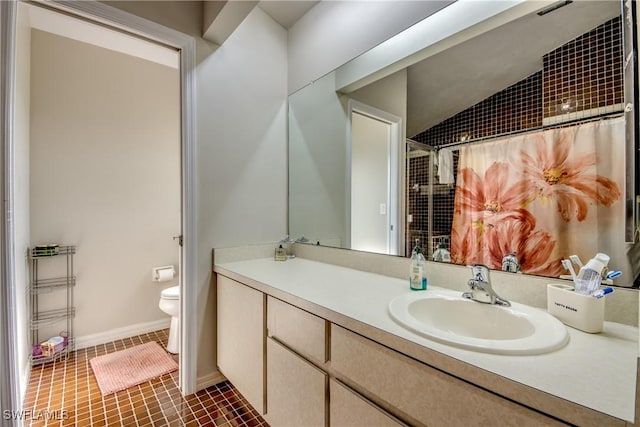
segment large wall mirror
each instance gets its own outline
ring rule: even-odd
[[[636,231],[634,114],[625,105],[633,100],[634,74],[631,66],[625,66],[625,52],[630,51],[622,4],[615,1],[556,2],[485,2],[479,15],[467,10],[464,19],[450,19],[464,7],[457,1],[420,23],[289,96],[289,234],[295,239],[310,243],[407,257],[416,238],[429,258],[440,245],[450,251],[453,263],[465,264],[482,263],[499,270],[506,255],[515,254],[522,273],[555,277],[567,274],[559,261],[575,254],[585,262],[599,251],[611,256],[610,268],[624,272],[617,285],[629,286],[634,282],[626,253]],[[417,26],[427,24],[421,47],[416,45]]]

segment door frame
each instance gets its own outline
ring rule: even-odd
[[[399,255],[401,243],[399,221],[401,206],[401,190],[400,186],[402,169],[400,163],[403,158],[401,151],[405,146],[399,143],[402,139],[402,118],[353,99],[349,99],[347,107],[346,166],[346,215],[348,247],[351,247],[351,188],[352,158],[352,114],[355,112],[390,125],[390,148],[388,160],[389,172],[388,186],[389,196],[388,209],[389,255]]]
[[[111,27],[176,48],[180,53],[181,137],[181,230],[182,240],[180,282],[181,301],[180,308],[181,329],[180,338],[179,385],[183,396],[196,392],[197,333],[197,305],[195,288],[197,268],[196,220],[196,174],[195,151],[196,120],[195,87],[196,76],[195,41],[193,37],[151,21],[98,2],[55,1],[46,1],[45,7],[102,25]],[[0,358],[0,371],[8,381],[1,381],[2,408],[20,409],[19,382],[16,337],[15,287],[20,285],[15,282],[14,232],[12,219],[13,199],[12,188],[14,181],[13,158],[14,141],[13,124],[16,54],[15,49],[17,6],[17,0],[0,1],[0,127],[5,130],[0,135],[0,144],[2,167],[1,188],[4,204],[0,213],[2,240],[0,244],[0,266],[3,284],[0,296],[0,350],[6,357]]]
[[[2,208],[0,212],[0,273],[1,277],[0,288],[0,354],[4,355],[0,359],[0,407],[4,410],[17,411],[21,410],[20,393],[19,364],[17,346],[17,306],[14,251],[15,243],[13,216],[14,152],[13,138],[14,126],[15,62],[17,17],[17,3],[13,1],[0,1],[0,152],[2,167],[0,191],[2,196]],[[18,425],[18,420],[5,420],[3,416],[0,420],[1,426]]]

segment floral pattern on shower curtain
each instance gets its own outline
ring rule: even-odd
[[[516,253],[524,273],[556,277],[565,273],[560,261],[572,254],[579,255],[585,262],[597,252],[605,252],[614,258],[619,250],[612,242],[621,242],[624,231],[624,205],[621,195],[624,184],[624,155],[625,129],[623,117],[511,137],[496,141],[467,146],[460,148],[451,243],[452,262],[469,265],[481,263],[500,270],[502,259],[506,254]]]

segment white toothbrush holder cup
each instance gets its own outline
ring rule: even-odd
[[[565,324],[588,333],[597,333],[601,332],[603,328],[605,307],[605,298],[597,298],[590,295],[585,295],[577,293],[573,291],[573,286],[564,284],[547,284],[547,311]]]

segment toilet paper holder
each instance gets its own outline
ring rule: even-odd
[[[170,280],[175,277],[175,268],[172,264],[168,266],[153,267],[152,272],[152,280],[155,282],[161,282]]]

